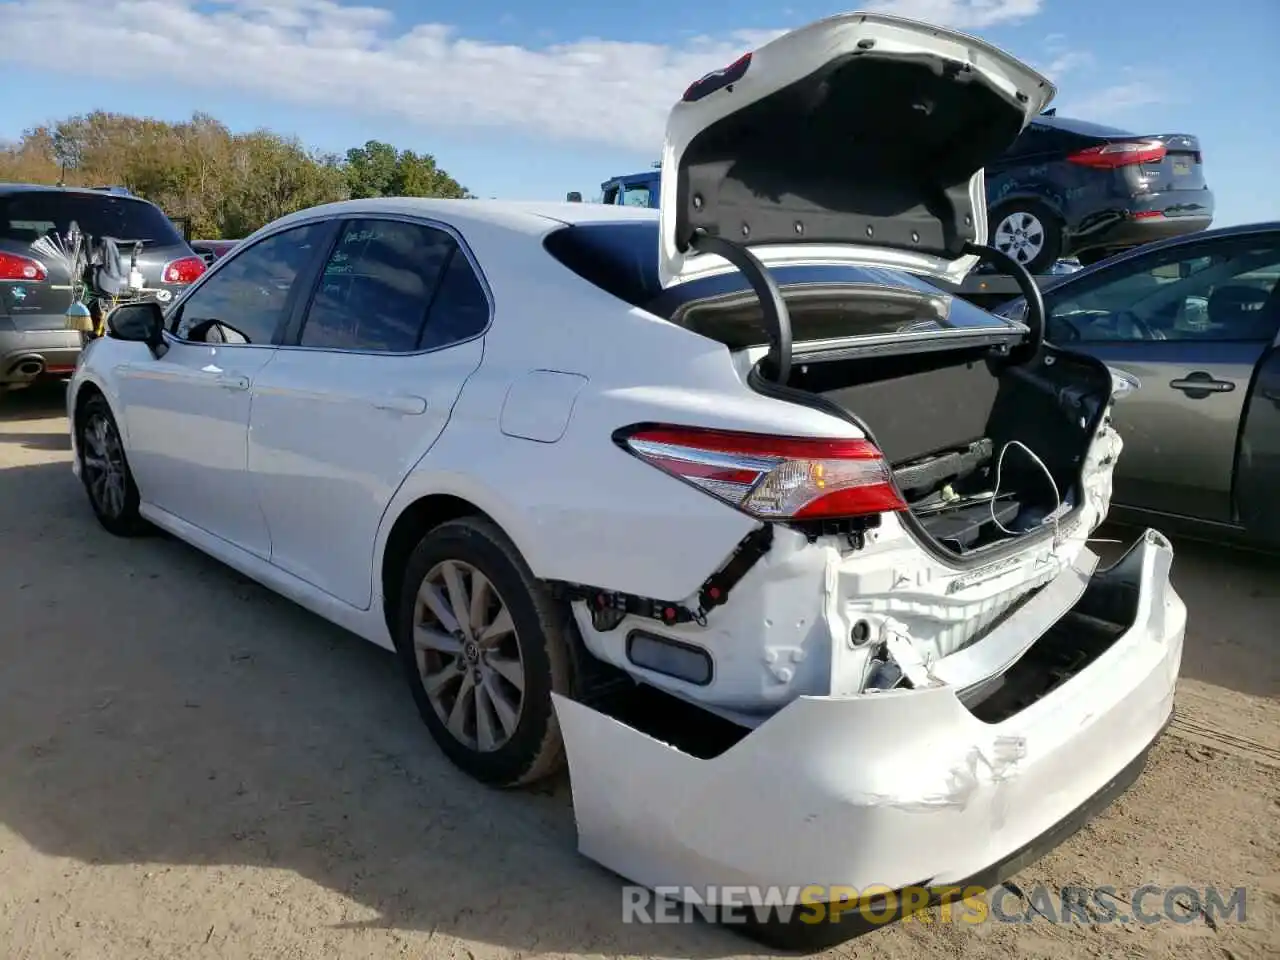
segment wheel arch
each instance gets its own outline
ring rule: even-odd
[[[407,562],[420,540],[431,530],[447,522],[469,516],[483,518],[493,523],[516,543],[508,528],[490,512],[468,498],[454,493],[434,492],[418,496],[400,508],[386,535],[376,569],[384,623],[393,642],[396,634],[395,622],[401,598],[402,580]]]
[[[77,432],[81,425],[84,411],[89,401],[95,397],[102,397],[110,405],[110,401],[100,386],[92,380],[86,380],[78,385],[74,396],[72,429]]]
[[[1042,206],[1056,217],[1060,228],[1065,230],[1067,221],[1063,203],[1053,196],[1053,191],[1048,188],[1042,189],[1030,184],[1022,184],[988,204],[988,221],[990,229],[994,229],[996,222],[996,213],[1003,207],[1018,203],[1033,203]]]

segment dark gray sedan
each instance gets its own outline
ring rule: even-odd
[[[1210,230],[1141,247],[1063,278],[1044,292],[1048,341],[1090,354],[1136,379],[1141,387],[1115,405],[1115,423],[1125,443],[1115,474],[1112,520],[1150,524],[1170,533],[1280,549],[1280,351],[1280,222]],[[1018,299],[996,310],[1004,316],[1018,315],[1026,305]]]

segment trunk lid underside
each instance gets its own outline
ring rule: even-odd
[[[959,280],[976,264],[964,244],[986,240],[983,166],[1006,150],[1029,121],[1050,102],[1055,88],[1040,74],[984,42],[929,25],[878,15],[852,14],[831,18],[786,35],[694,84],[670,113],[662,164],[663,194],[661,204],[660,275],[664,286],[729,269],[722,258],[693,249],[700,232],[748,245],[764,263],[851,263],[902,268],[926,275]]]

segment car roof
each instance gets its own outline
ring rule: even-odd
[[[1207,229],[1147,243],[1099,261],[1078,271],[1054,277],[1053,282],[1045,287],[1045,291],[1066,287],[1080,280],[1111,270],[1117,265],[1163,250],[1174,249],[1213,240],[1266,235],[1280,232],[1280,221],[1266,221]],[[1023,301],[1025,297],[1015,296],[1001,304],[1000,308]]]
[[[658,211],[649,208],[589,203],[395,197],[341,201],[303,210],[276,221],[272,226],[324,216],[349,216],[353,214],[416,216],[435,219],[463,229],[469,224],[503,228],[540,237],[554,226],[604,222],[633,221],[657,221]]]
[[[71,194],[91,196],[109,196],[116,199],[130,199],[145,203],[151,202],[134,194],[117,192],[120,188],[100,187],[96,188],[68,186],[59,186],[51,184],[19,183],[0,182],[0,195],[12,195],[28,193],[50,193]]]
[[[1029,124],[1043,127],[1091,136],[1107,137],[1112,136],[1133,136],[1130,132],[1126,130],[1076,118],[1056,115],[1047,115],[1041,114],[1033,119]]]

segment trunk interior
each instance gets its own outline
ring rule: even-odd
[[[836,405],[863,424],[888,459],[919,528],[948,553],[965,556],[1029,532],[1078,506],[1080,469],[1112,390],[1110,372],[1098,361],[1046,347],[1034,362],[1020,367],[994,356],[988,346],[973,349],[796,363],[786,386]]]

